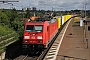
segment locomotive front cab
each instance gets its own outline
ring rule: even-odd
[[[34,49],[33,50],[43,49],[44,45],[43,47],[43,24],[39,24],[35,23],[37,24],[29,24],[25,25],[24,30],[23,44],[23,46],[22,46],[24,49],[25,51],[25,49],[30,51],[30,50]]]
[[[23,40],[24,44],[42,44],[43,42],[43,25],[26,25],[26,28],[24,34],[24,42]]]

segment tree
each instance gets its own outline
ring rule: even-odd
[[[5,25],[9,25],[10,21],[9,22],[9,18],[4,12],[0,12],[0,23],[3,23]]]
[[[30,16],[30,10],[28,8],[26,11],[26,16],[24,17],[29,18],[30,18],[31,14]]]

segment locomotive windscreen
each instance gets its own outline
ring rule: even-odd
[[[42,32],[43,30],[43,26],[33,25],[27,25],[26,27],[26,31],[29,32]]]

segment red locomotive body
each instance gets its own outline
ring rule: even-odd
[[[48,19],[44,20],[36,22],[37,21],[33,22],[26,22],[26,24],[24,26],[24,33],[23,44],[23,48],[26,49],[34,49],[32,48],[37,49],[41,49],[39,48],[43,49],[41,48],[46,48],[52,39],[58,31],[58,23],[56,19],[54,19],[46,20]]]

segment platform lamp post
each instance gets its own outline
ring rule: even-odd
[[[86,11],[86,5],[89,4],[90,4],[90,2],[85,2],[84,5],[85,11],[85,15],[84,13],[85,16],[85,20],[86,18],[86,14],[87,16]]]
[[[90,3],[89,2],[85,2],[83,7],[82,14],[81,15],[83,20],[85,19],[86,21],[86,5]],[[85,21],[84,22],[83,30],[84,34],[83,41],[84,41],[86,37],[86,33],[85,26],[87,27],[86,23],[87,24]]]
[[[85,3],[85,20],[86,18],[86,7],[87,3]]]

